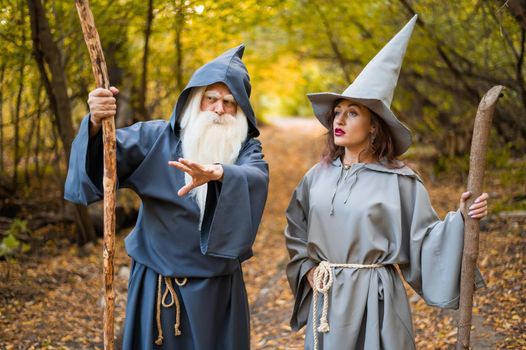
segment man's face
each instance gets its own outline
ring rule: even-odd
[[[205,92],[201,101],[200,109],[203,113],[203,111],[211,111],[221,116],[226,113],[236,117],[237,109],[237,103],[234,98],[230,91],[226,85],[222,83],[216,83],[207,87]]]

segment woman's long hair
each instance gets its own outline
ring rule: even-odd
[[[396,158],[393,139],[390,133],[387,125],[384,120],[371,110],[369,109],[371,113],[371,123],[375,131],[369,135],[368,147],[359,154],[358,162],[363,155],[370,155],[377,161],[390,168],[399,168],[405,165],[405,164]],[[325,148],[322,154],[322,162],[329,163],[339,158],[343,159],[345,152],[345,147],[336,145],[334,141],[334,135],[333,124],[335,117],[334,107],[333,107],[327,116],[328,123],[330,127],[329,131],[327,135]]]

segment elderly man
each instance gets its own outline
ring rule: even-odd
[[[244,46],[239,46],[226,52],[197,70],[179,97],[169,122],[159,120],[140,123],[117,130],[117,164],[118,186],[133,189],[142,200],[135,229],[125,239],[126,249],[133,261],[129,281],[123,349],[250,349],[249,309],[240,263],[252,256],[251,248],[261,219],[268,191],[268,167],[263,158],[254,113],[249,101],[250,89],[249,75],[242,61]],[[102,119],[115,116],[117,88],[92,90],[89,99],[90,114],[83,120],[73,144],[64,198],[76,203],[86,204],[102,199],[102,143],[101,130]]]

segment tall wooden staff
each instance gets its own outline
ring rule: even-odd
[[[102,127],[103,133],[104,175],[103,179],[104,197],[104,222],[103,269],[105,293],[105,303],[103,323],[104,331],[104,350],[114,350],[114,305],[115,295],[113,283],[114,275],[114,262],[115,222],[116,165],[116,156],[115,123],[113,118],[108,118],[103,121]],[[109,89],[109,81],[106,64],[103,53],[98,33],[96,29],[92,13],[90,9],[88,0],[75,0],[85,41],[87,45],[92,64],[93,73],[95,77],[97,87]]]
[[[458,330],[456,350],[469,350],[472,313],[473,297],[476,262],[478,257],[479,243],[479,234],[480,228],[478,219],[470,219],[464,211],[465,223],[465,234],[463,254],[461,274],[461,283]],[[471,192],[471,196],[466,204],[466,208],[470,207],[475,199],[481,195],[486,163],[486,157],[491,123],[495,110],[497,101],[505,87],[499,85],[492,88],[484,95],[479,105],[475,120],[472,141],[470,157],[470,164],[467,190]]]

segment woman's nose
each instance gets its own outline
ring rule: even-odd
[[[338,125],[343,125],[344,123],[345,118],[343,118],[343,114],[341,112],[340,114],[335,116],[335,123]]]

